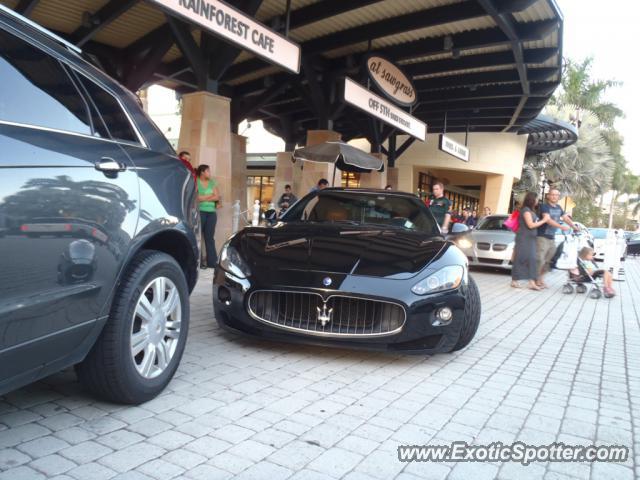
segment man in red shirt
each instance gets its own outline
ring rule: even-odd
[[[196,178],[196,173],[190,161],[191,159],[190,153],[186,151],[181,151],[178,156],[178,157],[181,161],[189,170],[194,178],[194,181]]]

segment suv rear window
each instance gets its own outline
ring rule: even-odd
[[[138,144],[141,142],[133,130],[131,123],[122,108],[120,104],[113,95],[82,74],[77,75],[91,97],[102,117],[112,137],[117,140],[121,140]]]
[[[0,120],[90,135],[92,130],[86,101],[76,88],[66,70],[58,61],[19,38],[5,31],[0,30],[0,81],[2,86],[0,90]]]

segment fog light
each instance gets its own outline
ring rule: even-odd
[[[227,306],[231,304],[231,292],[225,287],[223,286],[218,288],[218,299]]]
[[[436,310],[435,315],[431,322],[433,326],[444,326],[450,324],[453,316],[452,310],[448,307],[443,307]]]

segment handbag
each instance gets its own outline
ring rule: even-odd
[[[504,221],[503,225],[513,232],[517,232],[519,229],[520,224],[519,220],[520,216],[520,210],[516,210]]]

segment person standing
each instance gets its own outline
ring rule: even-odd
[[[477,222],[474,216],[472,216],[471,211],[467,208],[466,207],[463,211],[463,223],[469,227],[471,229],[475,227],[477,223]]]
[[[181,151],[178,156],[178,157],[183,164],[187,167],[193,176],[195,181],[197,178],[196,171],[193,167],[191,163],[191,156],[189,152],[187,151]]]
[[[483,212],[484,210],[484,217],[490,216],[492,213],[491,208],[487,206],[485,206]]]
[[[440,181],[433,184],[432,189],[433,193],[429,199],[429,204],[428,206],[440,227],[441,227],[443,233],[448,233],[449,225],[451,221],[451,201],[444,196],[444,185]]]
[[[280,209],[280,214],[283,214],[291,205],[297,201],[297,197],[292,193],[291,185],[287,184],[284,192],[280,197],[278,201],[278,206]]]
[[[535,208],[537,204],[537,194],[532,192],[528,192],[523,201],[523,207],[520,211],[519,222],[519,227],[516,233],[512,271],[512,277],[511,286],[515,288],[522,288],[520,282],[524,280],[528,281],[528,287],[533,290],[542,290],[536,283],[538,275],[536,253],[537,247],[537,235],[538,229],[546,223],[546,219],[539,220],[535,212]]]
[[[321,178],[317,183],[317,185],[311,189],[311,192],[316,192],[324,189],[328,187],[329,183],[327,179],[323,178]]]
[[[544,281],[544,276],[550,269],[550,264],[556,251],[555,238],[557,230],[568,231],[571,227],[574,231],[578,231],[577,227],[570,218],[557,203],[560,197],[560,191],[555,188],[551,188],[546,197],[547,202],[541,205],[540,210],[540,217],[547,222],[538,229],[537,246],[537,266],[538,274],[536,284],[542,288],[548,288]],[[565,225],[560,224],[561,220],[565,222]]]
[[[217,262],[217,256],[214,237],[217,220],[216,203],[219,199],[219,194],[216,181],[211,176],[210,166],[203,164],[197,167],[198,198],[201,223],[205,246],[206,258],[206,264],[201,263],[201,268],[214,268]]]

